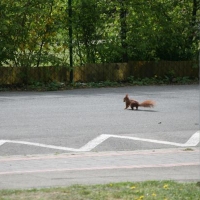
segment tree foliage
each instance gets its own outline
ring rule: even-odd
[[[200,29],[200,2],[197,0],[72,0],[72,8],[73,54],[74,65],[82,65],[86,63],[121,62],[126,62],[130,60],[188,60],[197,59],[198,44]],[[34,66],[57,65],[69,66],[69,39],[68,32],[70,21],[68,14],[68,5],[67,0],[0,0],[0,64],[3,65],[30,67]]]

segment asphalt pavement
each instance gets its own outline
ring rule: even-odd
[[[93,184],[123,181],[164,180],[191,181],[200,181],[199,126],[199,85],[186,85],[184,86],[145,86],[114,88],[87,89],[52,92],[0,92],[0,99],[0,189],[62,186],[74,184]],[[127,94],[140,102],[150,98],[157,103],[153,109],[141,108],[137,111],[124,110],[123,97]]]
[[[0,145],[0,156],[13,155],[46,154],[73,152],[80,149],[93,140],[99,137],[103,138],[97,143],[93,142],[93,148],[89,151],[128,151],[167,148],[174,148],[173,143],[183,144],[188,141],[191,136],[199,130],[199,85],[185,85],[181,86],[145,86],[114,88],[82,89],[52,92],[0,92]],[[140,102],[149,99],[155,100],[156,104],[154,108],[141,108],[137,111],[128,110],[124,110],[125,105],[122,98],[128,93],[130,97]],[[140,138],[135,141],[134,138]],[[52,146],[56,148],[48,148]]]

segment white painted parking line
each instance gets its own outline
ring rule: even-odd
[[[0,141],[0,146],[6,143],[22,144],[25,145],[34,146],[47,148],[60,150],[69,151],[77,151],[77,149],[65,147],[57,146],[53,145],[49,145],[38,143],[28,142],[24,141],[8,140],[4,140],[4,142],[5,143],[1,144],[1,139]]]
[[[161,144],[169,145],[173,146],[184,147],[191,147],[196,146],[199,142],[200,135],[200,131],[198,131],[192,135],[187,142],[183,144],[181,143],[177,143],[165,141],[149,139],[140,138],[136,137],[123,136],[113,135],[103,134],[99,136],[93,140],[92,140],[84,146],[79,149],[81,151],[90,151],[99,145],[104,141],[110,138],[114,138],[127,139],[131,140],[147,142]]]
[[[115,135],[103,134],[90,141],[85,145],[80,148],[77,149],[75,148],[64,147],[52,145],[48,145],[39,143],[35,143],[23,141],[9,140],[0,140],[0,146],[6,143],[10,143],[27,145],[40,147],[54,149],[67,151],[78,152],[83,152],[90,151],[108,139],[111,138],[127,139],[130,140],[147,142],[152,143],[168,145],[172,146],[185,147],[193,147],[197,145],[199,143],[200,139],[200,131],[198,131],[192,135],[186,143],[182,144],[183,143],[178,143],[166,141],[157,140],[141,138],[136,137],[122,136]]]
[[[106,140],[110,138],[112,136],[107,134],[103,134],[90,141],[85,145],[78,150],[83,151],[90,151],[102,143]]]
[[[164,144],[169,145],[182,147],[195,146],[199,143],[200,133],[200,131],[198,131],[192,135],[186,143],[182,144],[183,143],[178,143],[165,141],[157,140],[149,139],[145,139],[134,137],[118,136],[114,135],[110,135],[110,137],[119,138],[132,140],[141,141],[153,143]]]
[[[0,146],[4,144],[5,142],[6,144],[6,140],[0,140]]]

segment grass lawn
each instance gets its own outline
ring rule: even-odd
[[[16,190],[0,190],[0,200],[36,200],[155,200],[153,199],[160,200],[200,200],[200,187],[199,183],[180,183],[172,181],[148,181],[144,182],[138,182],[134,183],[130,182],[120,183],[112,183],[104,185],[76,185],[68,187],[42,189]]]

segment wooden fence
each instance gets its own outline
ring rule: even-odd
[[[171,74],[175,77],[199,77],[199,71],[198,62],[188,61],[161,61],[157,62],[131,61],[132,62],[124,63],[98,64],[88,64],[84,66],[78,67],[74,67],[74,82],[90,82],[109,81],[126,81],[128,77],[133,76],[136,78],[155,77],[153,76],[162,77]],[[50,82],[54,81],[61,82],[69,82],[69,69],[65,67],[34,67],[30,68],[22,67],[24,68],[10,67],[0,67],[0,85],[7,84],[27,84],[31,82]]]

